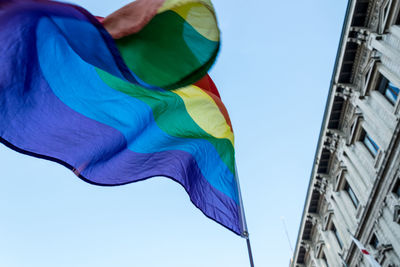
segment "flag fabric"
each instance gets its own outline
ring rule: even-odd
[[[372,267],[381,267],[381,266],[370,253],[361,243],[361,242],[356,239],[353,235],[350,235],[353,241],[356,245],[360,251],[368,261]]]
[[[15,150],[29,155],[54,161],[71,169],[82,179],[92,184],[106,186],[121,185],[157,176],[169,177],[182,185],[192,201],[205,215],[238,234],[242,234],[241,219],[235,167],[233,131],[228,115],[215,86],[206,73],[215,60],[220,44],[216,18],[211,2],[207,0],[139,0],[117,11],[104,19],[98,19],[82,8],[74,5],[48,1],[2,0],[0,4],[0,141]]]

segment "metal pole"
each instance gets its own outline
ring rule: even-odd
[[[254,267],[254,265],[252,251],[249,237],[246,238],[246,239],[248,251],[249,256],[250,264],[251,267]]]
[[[237,186],[238,195],[239,199],[239,204],[240,212],[239,210],[240,216],[242,229],[242,237],[246,239],[247,246],[250,263],[250,267],[254,267],[254,264],[252,252],[247,224],[245,215],[243,202],[241,194],[240,186],[238,177],[238,173],[236,163],[235,165],[235,178]]]
[[[291,244],[291,243],[287,229],[285,221],[285,218],[282,216],[281,218],[285,232],[288,242],[291,252],[292,256],[294,253],[293,248]]]

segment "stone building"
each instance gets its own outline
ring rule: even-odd
[[[292,267],[303,266],[333,267],[338,266],[371,266],[352,240],[351,235],[358,239],[383,267],[400,265],[400,117],[399,89],[400,85],[400,0],[349,0],[348,6],[336,60],[322,126],[295,250],[291,264]]]

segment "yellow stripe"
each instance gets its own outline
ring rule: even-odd
[[[208,39],[215,42],[219,41],[220,33],[218,27],[216,18],[213,7],[210,0],[166,0],[163,5],[157,12],[160,13],[171,10],[178,14],[198,32],[203,36]]]
[[[209,134],[216,138],[225,138],[229,140],[234,147],[234,136],[232,132],[230,127],[214,101],[210,96],[197,86],[191,85],[186,87],[174,90],[172,91],[180,96],[184,102],[187,111],[194,121],[205,131]]]

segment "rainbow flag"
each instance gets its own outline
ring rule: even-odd
[[[57,162],[71,169],[82,179],[92,184],[106,186],[121,185],[157,176],[169,177],[182,185],[189,195],[191,200],[205,215],[238,234],[243,232],[240,220],[239,195],[235,173],[234,138],[228,114],[212,81],[206,72],[214,62],[220,46],[220,36],[215,14],[211,2],[207,0],[139,0],[122,8],[104,19],[95,17],[82,8],[74,5],[48,1],[4,1],[0,1],[0,139],[2,143],[19,152]]]

